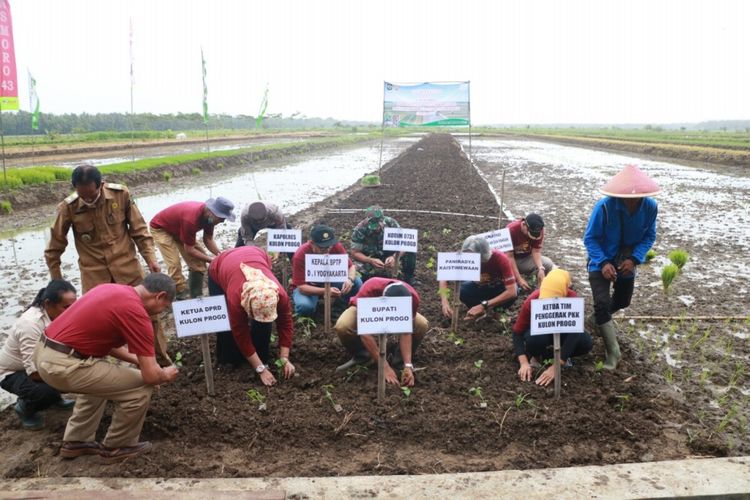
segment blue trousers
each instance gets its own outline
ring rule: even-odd
[[[299,288],[295,288],[293,292],[292,297],[294,304],[294,314],[297,316],[314,316],[317,305],[322,296],[314,295],[307,295],[302,293]],[[349,299],[357,293],[362,285],[362,281],[358,276],[355,280],[349,293],[342,296],[342,298],[348,306]],[[343,283],[331,283],[331,286],[340,289],[343,287]]]

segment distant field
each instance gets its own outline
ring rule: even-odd
[[[621,141],[637,143],[670,144],[738,150],[750,150],[750,131],[743,132],[662,130],[656,127],[651,129],[626,129],[608,128],[604,129],[566,128],[474,128],[478,132],[512,134],[516,135],[590,139],[610,141]]]

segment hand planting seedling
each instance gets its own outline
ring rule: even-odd
[[[674,264],[667,264],[662,271],[661,278],[662,280],[664,293],[667,294],[672,283],[675,278],[679,272],[679,268]]]
[[[469,391],[472,396],[476,397],[480,400],[479,407],[481,408],[485,408],[487,407],[487,403],[483,396],[481,387],[477,386],[478,387],[472,387]]]
[[[681,271],[688,260],[689,254],[685,250],[680,249],[671,251],[668,255],[669,260]]]
[[[337,413],[342,411],[343,409],[341,405],[336,403],[332,396],[332,391],[334,388],[334,384],[327,384],[322,387],[324,394],[324,398],[330,402],[334,409]]]
[[[253,388],[248,390],[246,394],[249,400],[252,402],[258,403],[258,411],[266,411],[266,405],[265,401],[267,397],[261,393],[257,390]]]

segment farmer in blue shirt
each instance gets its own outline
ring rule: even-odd
[[[658,210],[656,201],[648,197],[660,192],[659,186],[636,166],[628,165],[599,190],[607,196],[595,204],[583,239],[588,253],[588,273],[594,301],[594,314],[587,318],[587,325],[603,337],[606,352],[604,368],[613,371],[621,358],[620,350],[611,314],[629,306],[633,292],[637,266],[645,261],[646,254],[653,244],[656,236],[656,219]]]

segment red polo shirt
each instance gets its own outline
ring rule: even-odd
[[[413,315],[416,316],[420,302],[420,298],[418,294],[409,284],[399,280],[390,278],[373,277],[367,280],[362,286],[356,295],[350,299],[350,306],[357,306],[357,298],[367,298],[382,297],[384,289],[391,283],[399,283],[404,285],[408,290],[412,297],[412,303]]]
[[[295,288],[306,283],[305,278],[305,255],[310,254],[314,254],[311,241],[308,241],[297,249],[292,258],[292,286]],[[346,248],[339,242],[330,248],[329,254],[347,254]],[[354,265],[350,258],[347,266],[350,268]],[[319,286],[323,286],[323,284],[319,284]]]
[[[517,220],[510,223],[506,226],[509,230],[512,243],[514,248],[513,252],[515,257],[522,258],[530,255],[532,249],[541,249],[544,237],[544,229],[542,229],[539,239],[535,240],[530,238],[524,234],[521,227],[523,222],[522,220]]]
[[[196,234],[203,229],[205,236],[213,236],[214,226],[205,222],[202,217],[205,203],[192,201],[187,201],[172,205],[157,213],[150,221],[150,227],[164,230],[185,245],[194,246],[196,242]]]
[[[502,252],[498,250],[492,250],[490,258],[487,262],[482,262],[480,270],[480,285],[493,285],[501,282],[508,286],[516,283],[515,278],[512,270],[512,266],[508,257]]]

